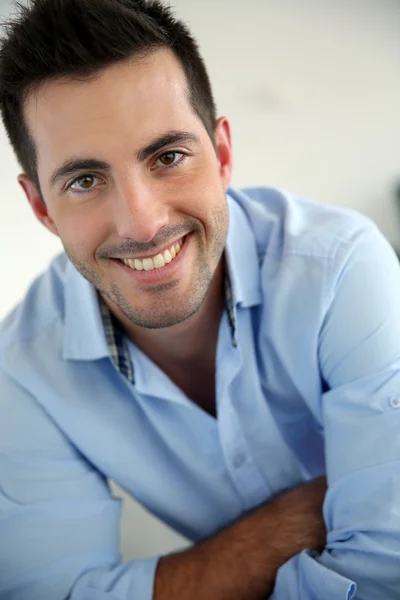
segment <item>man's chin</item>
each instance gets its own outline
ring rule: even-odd
[[[141,311],[140,313],[136,310],[134,314],[133,314],[128,311],[124,311],[124,318],[132,325],[146,329],[163,329],[176,326],[187,320],[197,312],[197,308],[196,308],[189,312],[184,312],[182,311],[176,312],[152,313],[150,315],[148,311]]]
[[[115,292],[110,293],[99,292],[113,314],[125,327],[134,326],[149,329],[162,329],[175,326],[187,320],[197,312],[203,301],[191,303],[179,301],[173,298],[168,301],[150,301],[140,306],[138,303],[134,304]],[[161,285],[172,285],[170,283]]]

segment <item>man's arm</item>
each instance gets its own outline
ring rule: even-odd
[[[269,600],[352,600],[398,600],[400,592],[400,374],[400,267],[397,258],[387,242],[373,225],[353,234],[353,239],[343,242],[348,237],[344,229],[341,244],[330,267],[329,286],[325,289],[330,302],[320,331],[318,352],[321,372],[327,388],[320,401],[321,426],[324,430],[328,491],[324,505],[324,514],[327,532],[327,546],[319,556],[304,552],[288,561],[278,572],[275,589]]]
[[[326,534],[322,518],[322,505],[326,489],[325,478],[320,478],[290,491],[258,509],[208,540],[182,553],[168,556],[161,559],[156,572],[153,600],[187,600],[264,600],[272,591],[277,571],[290,558],[306,548],[321,549],[325,546]]]

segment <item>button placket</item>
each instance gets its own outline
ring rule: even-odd
[[[240,496],[244,509],[249,509],[266,500],[271,494],[271,490],[253,460],[248,446],[233,408],[230,404],[229,399],[226,398],[224,410],[220,417],[219,426],[221,441],[228,471],[237,491]]]
[[[244,509],[249,509],[264,501],[270,496],[271,492],[265,480],[254,462],[232,403],[231,392],[231,387],[236,376],[243,367],[243,360],[239,344],[235,349],[232,344],[231,333],[228,319],[225,312],[221,322],[218,348],[217,377],[218,424],[220,440],[228,473],[237,491]]]

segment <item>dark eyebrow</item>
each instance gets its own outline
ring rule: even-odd
[[[78,171],[89,171],[93,170],[110,171],[112,166],[109,163],[95,159],[89,158],[73,158],[66,161],[50,175],[50,188],[55,185],[57,181]],[[200,139],[195,134],[181,131],[172,131],[164,134],[159,137],[146,146],[140,149],[137,153],[138,162],[142,162],[158,151],[167,146],[172,144],[190,142],[200,144]]]
[[[168,145],[179,143],[191,142],[196,144],[200,144],[200,139],[195,134],[187,132],[179,131],[172,131],[162,135],[158,138],[153,141],[148,145],[138,151],[137,158],[139,162],[143,162],[152,155]]]
[[[109,171],[112,167],[107,163],[96,159],[86,158],[78,158],[76,159],[69,159],[53,172],[50,178],[50,186],[53,187],[59,179],[63,178],[76,172],[85,170],[86,171],[96,170]]]

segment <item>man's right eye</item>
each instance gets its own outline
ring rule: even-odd
[[[67,189],[79,193],[86,193],[92,190],[95,184],[95,180],[101,181],[97,176],[89,174],[85,174],[73,180]]]

